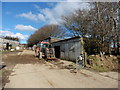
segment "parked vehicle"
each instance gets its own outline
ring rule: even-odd
[[[36,55],[39,59],[46,58],[50,58],[54,56],[53,50],[54,52],[53,48],[50,47],[50,44],[51,43],[42,41],[38,43],[36,48],[35,51],[35,57]]]

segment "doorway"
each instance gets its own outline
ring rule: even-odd
[[[55,56],[56,58],[60,58],[60,46],[56,46],[54,47],[55,51]]]
[[[9,50],[9,43],[6,43],[6,50]]]

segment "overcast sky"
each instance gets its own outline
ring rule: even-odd
[[[67,2],[2,2],[2,28],[0,32],[0,36],[8,36],[19,37],[21,43],[26,43],[27,40],[31,34],[32,34],[41,27],[47,24],[59,24],[62,20],[61,21],[61,16],[66,15],[72,12],[73,12],[78,9],[82,8],[82,9],[87,7],[88,9],[88,3],[76,2],[68,2],[68,0],[65,1]]]

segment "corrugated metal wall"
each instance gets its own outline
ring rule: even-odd
[[[81,49],[81,45],[80,38],[73,38],[75,39],[65,40],[53,43],[52,46],[52,47],[59,46],[60,46],[60,58],[63,59],[75,61],[76,59],[76,57],[80,56],[81,52],[82,52]]]

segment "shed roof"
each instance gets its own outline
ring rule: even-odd
[[[56,42],[62,40],[58,38],[47,37],[49,38],[47,38],[40,41],[51,40],[51,43]]]
[[[54,42],[53,43],[66,41],[74,39],[82,38],[80,36],[76,36],[76,37],[69,38],[67,39],[61,40]]]

